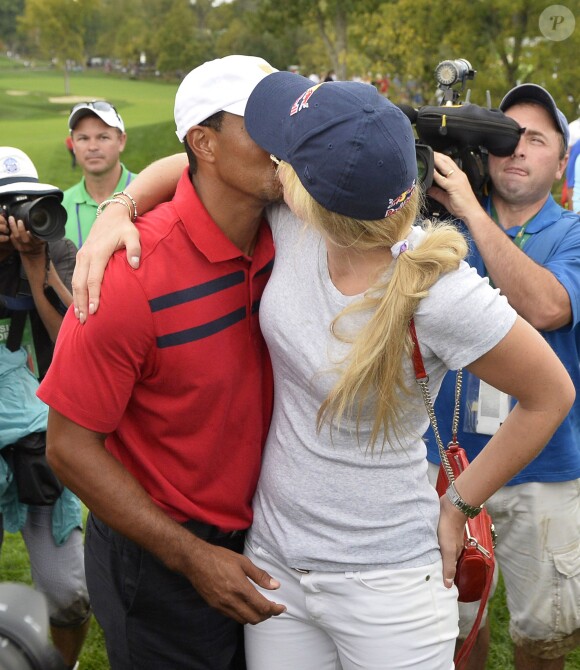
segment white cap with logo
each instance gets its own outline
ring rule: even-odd
[[[192,70],[184,79],[180,85],[176,95],[174,112],[176,127],[176,134],[179,140],[183,141],[189,129],[205,120],[217,112],[224,111],[243,117],[247,101],[255,86],[266,76],[277,70],[260,57],[237,55],[232,55],[207,62]]]
[[[125,132],[124,122],[119,114],[113,105],[106,101],[96,100],[94,101],[82,102],[75,105],[71,111],[68,122],[69,130],[72,132],[79,120],[85,116],[92,114],[97,116],[108,126],[119,129],[121,132]]]
[[[54,194],[62,198],[62,192],[55,186],[39,182],[37,170],[31,160],[25,153],[18,149],[11,147],[0,147],[0,195],[7,194],[24,194],[28,195],[39,194]]]

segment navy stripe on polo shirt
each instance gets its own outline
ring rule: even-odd
[[[208,337],[217,333],[241,321],[246,318],[246,309],[242,308],[238,310],[206,324],[178,332],[165,335],[157,338],[157,346],[161,348],[179,345]]]
[[[238,271],[203,283],[189,288],[169,293],[153,299],[149,301],[152,311],[154,312],[207,296],[235,285],[243,282],[245,277],[243,272]]]
[[[242,272],[234,272],[196,286],[162,295],[149,301],[152,312],[156,312],[212,295],[218,292],[244,282],[246,275]],[[221,317],[208,322],[199,326],[168,334],[157,338],[157,344],[159,348],[178,345],[208,337],[246,318],[248,311],[244,308],[240,308]],[[270,262],[256,273],[256,277],[265,275],[269,277],[274,263]],[[260,298],[252,302],[250,314],[255,314],[259,312]]]

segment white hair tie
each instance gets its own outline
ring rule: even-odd
[[[409,242],[407,238],[396,243],[392,246],[391,251],[393,258],[396,259],[403,253],[409,249],[413,248]]]

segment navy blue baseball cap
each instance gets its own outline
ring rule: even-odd
[[[547,90],[538,85],[530,83],[526,83],[517,86],[511,89],[503,98],[499,106],[500,110],[504,112],[514,105],[523,102],[535,102],[545,108],[551,116],[554,121],[557,130],[562,134],[564,141],[564,147],[567,151],[569,144],[569,126],[566,118],[562,111],[558,108],[553,98]]]
[[[277,158],[285,161],[292,166],[306,190],[319,204],[331,211],[358,219],[375,220],[387,217],[401,208],[407,201],[416,186],[417,170],[414,134],[410,122],[403,112],[369,84],[348,81],[326,82],[316,85],[309,79],[290,72],[275,72],[261,80],[250,95],[244,115],[246,129],[257,144]]]

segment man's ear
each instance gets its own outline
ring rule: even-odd
[[[127,138],[127,134],[124,132],[120,132],[120,136],[119,151],[120,153],[124,151],[126,144]]]
[[[214,149],[215,131],[211,128],[203,126],[193,126],[187,133],[186,140],[193,153],[199,161],[209,162],[213,163],[215,159],[214,154]]]
[[[564,174],[568,163],[569,155],[569,150],[568,150],[563,158],[559,160],[558,170],[557,171],[555,177],[556,180],[560,180]]]

